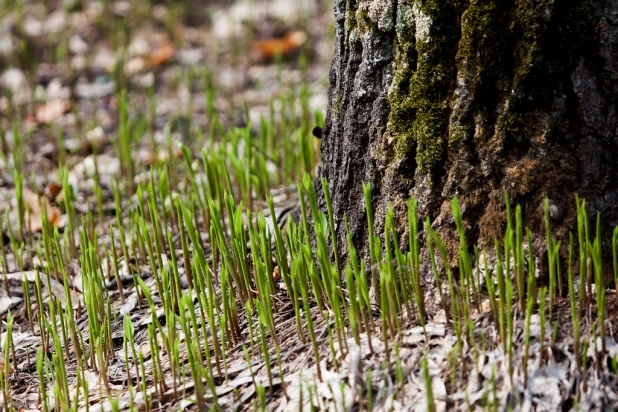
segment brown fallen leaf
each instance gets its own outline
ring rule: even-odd
[[[37,122],[42,123],[51,123],[58,118],[64,114],[69,110],[71,105],[69,101],[55,99],[39,105],[36,107],[35,116]]]
[[[59,184],[54,182],[51,182],[46,185],[44,193],[46,197],[52,200],[54,200],[62,190],[62,185]]]
[[[175,57],[176,51],[174,45],[170,40],[166,40],[155,50],[146,57],[147,64],[151,68],[155,68],[159,67],[173,59]]]
[[[301,31],[294,31],[286,34],[281,38],[273,38],[254,42],[252,46],[252,53],[257,60],[267,60],[276,57],[278,53],[286,55],[296,50],[305,43],[307,36],[305,32]]]
[[[39,196],[35,193],[27,188],[23,188],[23,199],[26,210],[26,217],[29,223],[28,226],[32,232],[41,232],[43,225],[43,217],[45,213],[51,225],[58,226],[61,219],[61,213],[60,209],[52,205],[48,198],[44,196]]]

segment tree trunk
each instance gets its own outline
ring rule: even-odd
[[[405,201],[415,195],[422,218],[429,216],[452,255],[459,247],[451,212],[451,198],[458,196],[469,239],[483,247],[493,246],[494,238],[502,236],[505,228],[505,192],[523,208],[526,225],[540,234],[542,202],[546,195],[555,205],[552,224],[559,237],[576,228],[575,193],[586,200],[589,213],[601,212],[604,244],[611,243],[611,230],[618,222],[618,0],[511,0],[335,0],[335,53],[330,73],[329,107],[321,145],[322,159],[319,174],[330,183],[340,251],[346,253],[345,229],[342,216],[347,212],[352,237],[362,257],[367,257],[367,222],[361,182],[371,182],[377,233],[381,233],[387,203],[392,203],[404,229]]]

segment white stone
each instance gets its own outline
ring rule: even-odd
[[[69,50],[73,53],[77,55],[83,55],[87,53],[89,49],[89,47],[87,43],[78,35],[74,35],[70,38],[69,43]]]
[[[14,68],[9,68],[3,73],[1,78],[3,86],[12,91],[12,92],[16,92],[21,89],[27,86],[27,80],[25,75],[20,69]]]

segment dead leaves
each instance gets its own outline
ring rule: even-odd
[[[169,62],[175,57],[176,51],[173,43],[169,40],[166,40],[161,43],[158,48],[152,51],[146,58],[147,65],[152,69],[160,67]]]
[[[28,116],[27,121],[31,123],[44,124],[51,124],[55,122],[68,112],[71,108],[71,104],[69,101],[58,99],[53,99],[41,104],[37,105],[33,116]]]
[[[155,70],[164,66],[175,58],[176,54],[176,49],[172,41],[164,37],[157,46],[150,48],[146,42],[143,50],[142,50],[128,61],[125,66],[125,72],[131,76],[144,73],[150,70]]]
[[[50,199],[54,199],[59,195],[62,190],[62,185],[59,184],[54,182],[51,182],[46,185],[44,193],[46,197]]]
[[[44,291],[45,297],[49,296],[49,297],[53,296],[64,308],[69,302],[72,308],[76,308],[78,304],[82,299],[81,293],[73,289],[70,289],[70,303],[68,300],[63,284],[51,278],[48,279],[46,276],[42,276],[41,273],[36,270],[26,271],[13,273],[4,275],[5,278],[12,281],[27,282],[32,284],[36,282],[38,276]]]
[[[25,209],[25,216],[28,228],[33,232],[40,232],[43,227],[43,220],[46,215],[49,223],[54,226],[60,226],[62,213],[59,208],[52,205],[49,199],[45,196],[39,196],[34,192],[27,188],[24,188],[22,196]]]
[[[256,60],[267,60],[275,58],[280,53],[285,56],[300,48],[307,41],[307,34],[303,31],[294,31],[286,34],[280,38],[273,38],[254,42],[252,46],[252,54]]]

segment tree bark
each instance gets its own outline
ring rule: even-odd
[[[451,213],[451,198],[458,196],[470,241],[491,248],[495,237],[502,237],[505,227],[505,190],[513,203],[521,204],[527,225],[538,233],[542,223],[540,208],[545,195],[557,206],[551,223],[559,237],[576,228],[575,193],[587,200],[588,213],[601,213],[604,245],[611,245],[611,231],[618,223],[618,0],[421,0],[335,0],[335,52],[330,73],[329,106],[321,145],[322,162],[318,173],[329,181],[337,223],[337,239],[341,253],[346,254],[344,214],[348,216],[352,237],[362,257],[368,257],[367,222],[361,182],[371,182],[377,234],[381,232],[388,202],[394,206],[404,232],[405,201],[415,195],[422,218],[429,217],[453,256],[459,246]]]

